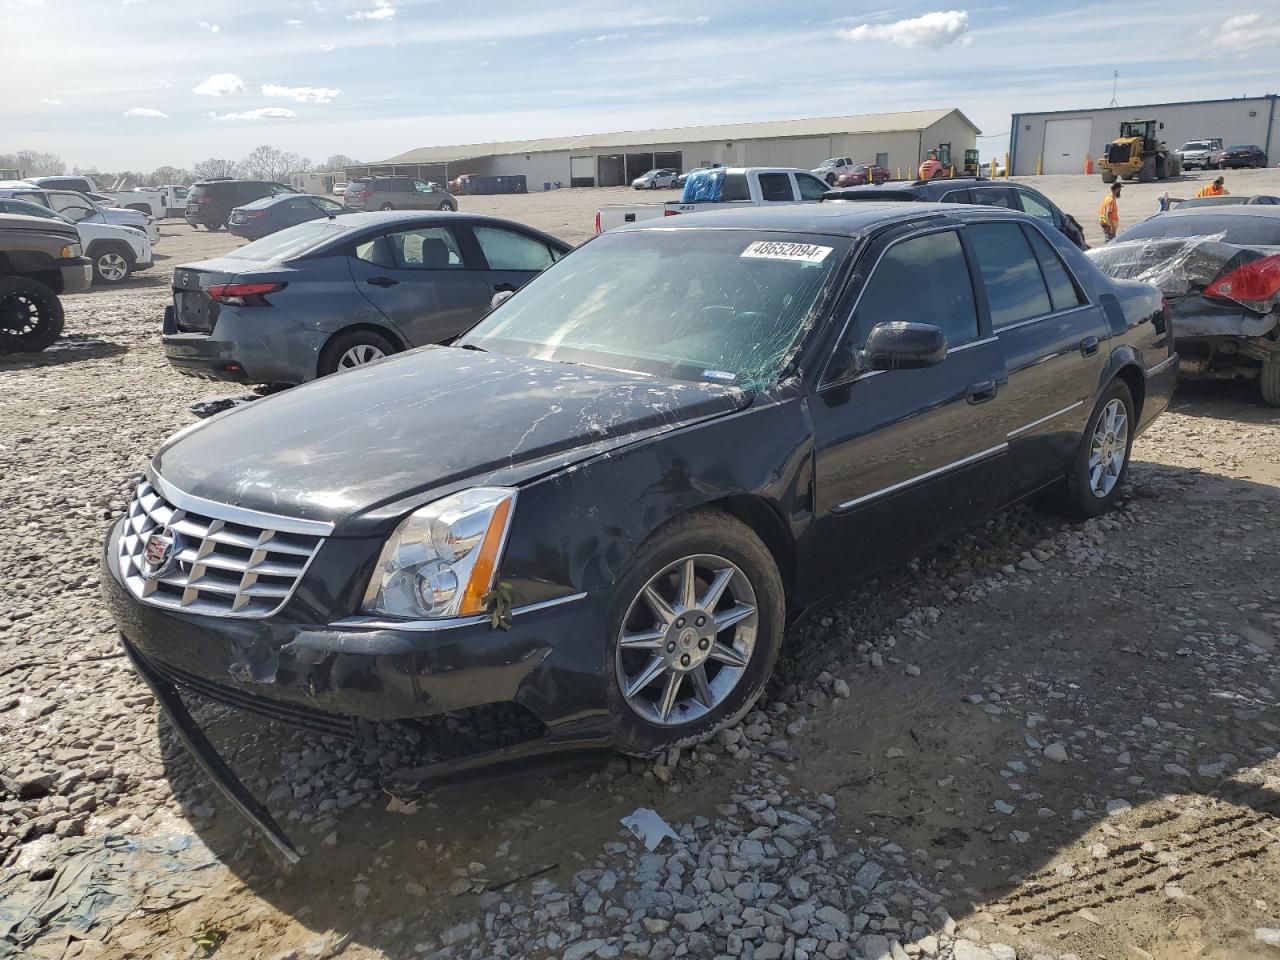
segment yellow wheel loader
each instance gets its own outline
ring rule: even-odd
[[[1109,184],[1119,179],[1136,180],[1144,184],[1181,175],[1181,161],[1157,136],[1157,122],[1153,120],[1123,121],[1120,125],[1120,135],[1106,146],[1104,157],[1099,162],[1103,182]]]

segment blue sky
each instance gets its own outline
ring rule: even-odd
[[[374,161],[418,146],[671,126],[958,106],[982,128],[984,154],[1005,149],[1011,112],[1106,105],[1112,96],[1112,70],[1120,70],[1119,103],[1256,95],[1280,88],[1280,17],[1263,15],[1261,2],[1174,0],[1099,5],[1014,2],[1002,7],[922,4],[886,8],[875,3],[632,0],[622,3],[407,0],[194,0],[0,0],[7,27],[0,35],[0,153],[26,148],[58,152],[70,163],[109,169],[184,166],[211,156],[237,159],[264,142],[320,159],[335,152]]]

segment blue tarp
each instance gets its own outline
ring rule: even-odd
[[[723,195],[723,186],[726,172],[724,168],[715,168],[693,171],[688,174],[681,199],[681,203],[708,202],[721,202]]]

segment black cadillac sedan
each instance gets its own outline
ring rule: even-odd
[[[1160,291],[1143,283],[1107,280],[1063,235],[1023,212],[949,204],[831,204],[699,214],[604,233],[535,278],[450,347],[421,348],[213,417],[163,445],[105,545],[103,589],[135,666],[158,687],[187,688],[246,708],[332,730],[354,717],[395,720],[514,700],[564,740],[599,737],[636,754],[703,739],[741,717],[762,693],[791,614],[1047,486],[1078,516],[1098,515],[1116,500],[1134,437],[1166,407],[1177,372]]]

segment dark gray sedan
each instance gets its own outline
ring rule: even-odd
[[[322,218],[332,217],[347,212],[342,205],[324,197],[302,194],[282,194],[262,198],[232,209],[227,221],[227,230],[234,235],[252,240],[256,240],[292,226]]]
[[[419,345],[449,342],[487,312],[495,294],[515,290],[571,250],[570,244],[534,229],[498,218],[440,213],[350,213],[292,226],[216,259],[179,266],[173,276],[174,303],[164,312],[163,343],[169,362],[184,374],[240,383],[297,384]]]

